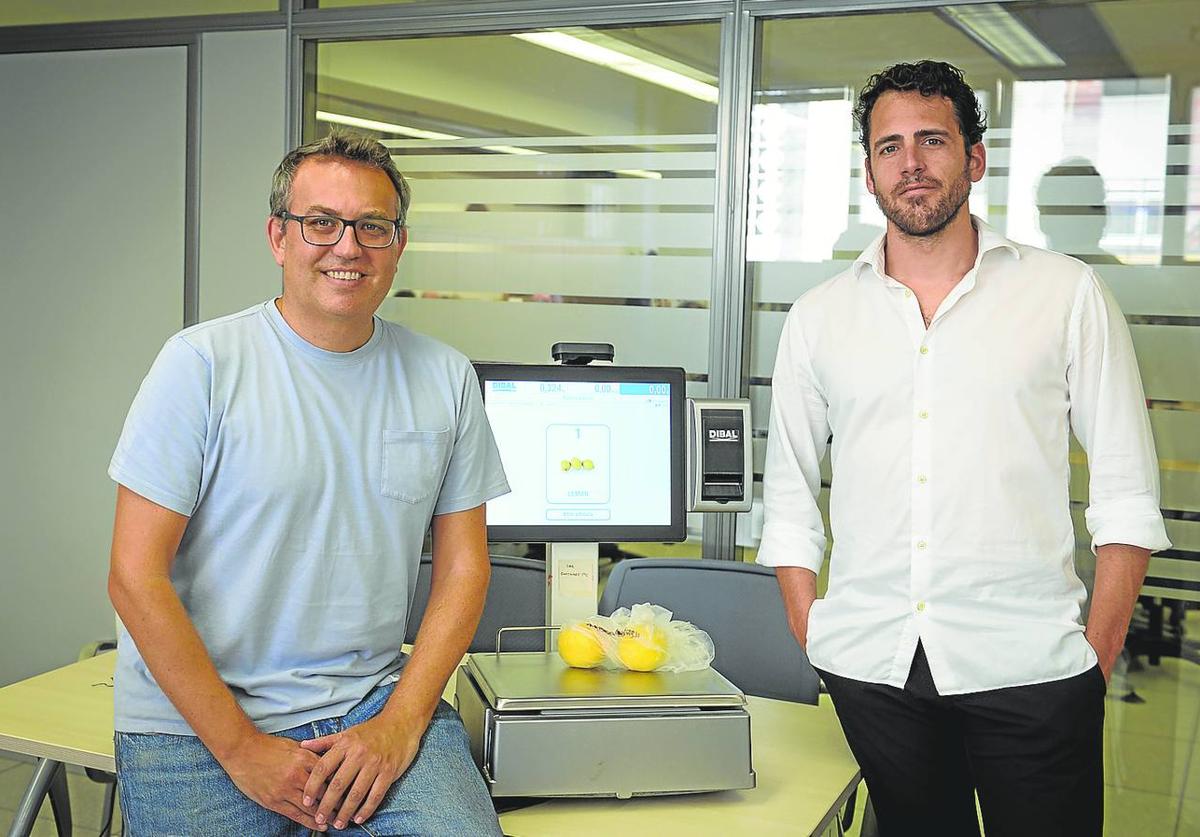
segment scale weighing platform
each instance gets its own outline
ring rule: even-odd
[[[713,669],[680,673],[616,671],[569,668],[557,655],[538,652],[474,653],[458,671],[455,702],[470,737],[472,753],[492,796],[637,796],[754,788],[756,779],[751,760],[750,718],[743,693]]]

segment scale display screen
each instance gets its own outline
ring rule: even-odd
[[[486,411],[512,492],[487,504],[488,539],[494,541],[594,542],[607,541],[676,541],[685,539],[683,483],[684,461],[684,375],[679,368],[476,364]]]

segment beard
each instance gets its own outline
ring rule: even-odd
[[[915,201],[906,199],[898,192],[916,183],[928,184],[936,187],[941,183],[934,178],[924,177],[902,181],[887,197],[882,193],[876,193],[877,204],[887,219],[904,234],[913,237],[928,237],[941,232],[956,216],[968,199],[970,193],[971,183],[968,170],[964,167],[961,176],[953,180],[940,194],[923,196]]]

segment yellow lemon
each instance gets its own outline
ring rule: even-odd
[[[594,470],[594,464],[591,459],[584,459],[582,463],[583,470]]]
[[[585,623],[581,623],[564,629],[558,633],[558,653],[567,665],[576,668],[595,668],[606,658],[605,650],[596,634],[595,629]]]
[[[562,459],[560,465],[561,469],[564,471],[569,471],[571,468],[571,464],[570,460]]]
[[[570,462],[572,468],[577,469],[582,469],[583,465],[582,461],[577,457],[573,457]]]
[[[653,671],[665,662],[667,655],[666,638],[663,632],[651,628],[639,627],[619,638],[616,654],[619,660],[630,670],[646,672]]]

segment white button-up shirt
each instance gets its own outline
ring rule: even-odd
[[[1095,546],[1118,542],[1158,550],[1170,546],[1159,509],[1157,461],[1128,327],[1114,299],[1090,268],[1076,259],[1009,241],[973,218],[980,239],[976,263],[944,300],[927,330],[914,293],[884,273],[884,238],[876,240],[849,269],[802,296],[790,310],[778,347],[765,471],[765,526],[757,561],[768,566],[797,566],[820,571],[827,541],[817,502],[821,462],[831,441],[830,523],[834,541],[827,595],[814,603],[808,623],[808,652],[813,665],[848,678],[903,687],[920,638],[939,693],[955,694],[1055,680],[1081,673],[1097,662],[1080,623],[1086,592],[1073,567],[1074,537],[1069,508],[1068,434],[1073,430],[1090,458],[1090,499],[1085,518]]]

